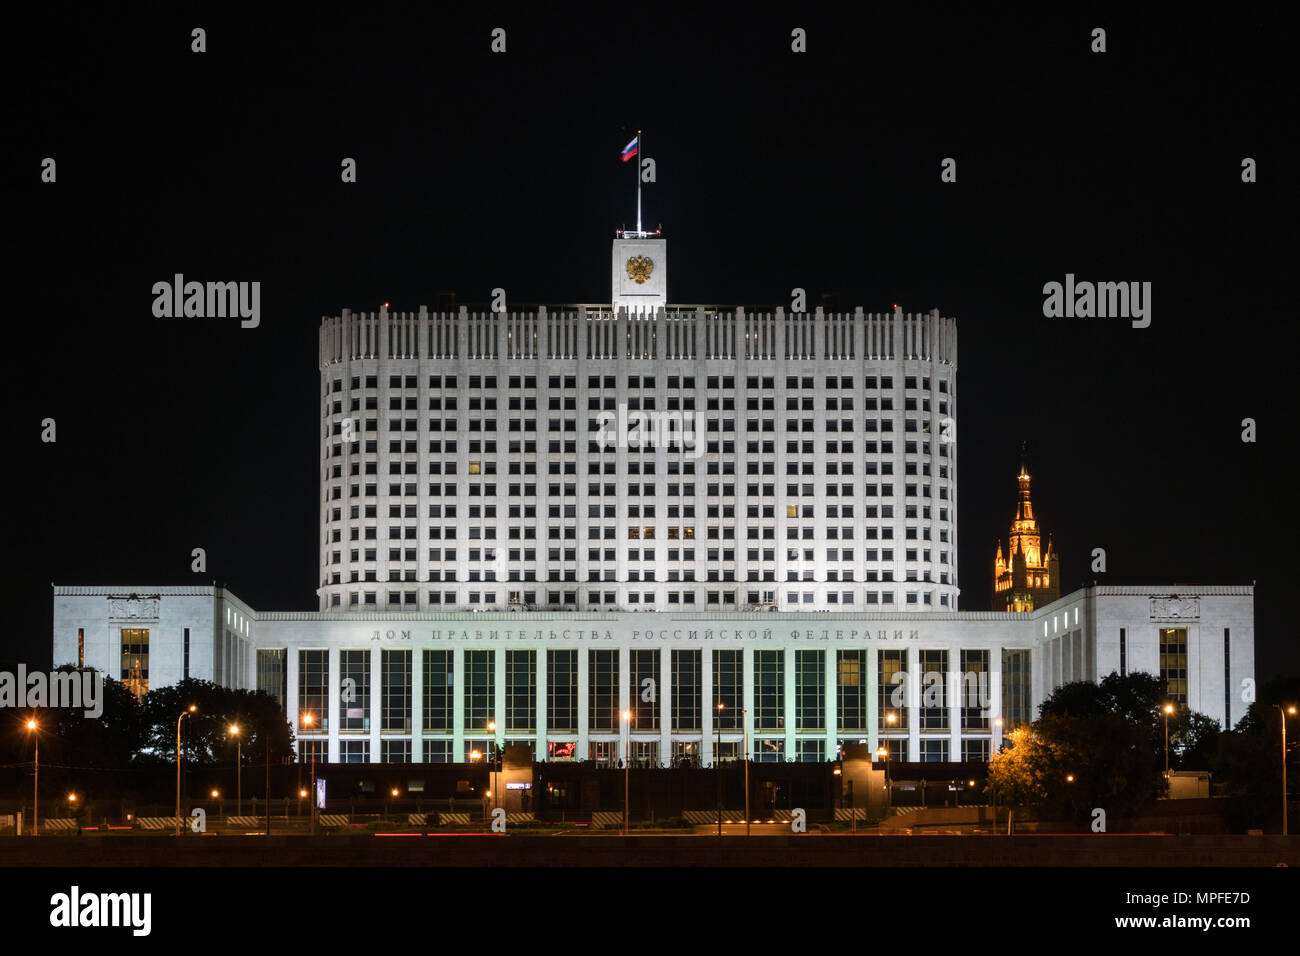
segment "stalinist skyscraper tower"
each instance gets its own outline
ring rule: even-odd
[[[1027,612],[1057,600],[1060,594],[1059,559],[1052,549],[1050,537],[1046,549],[1042,549],[1040,532],[1033,511],[1030,492],[1030,478],[1022,452],[1022,462],[1018,478],[1019,496],[1016,514],[1011,526],[1008,555],[1004,558],[1000,539],[995,560],[992,611]]]

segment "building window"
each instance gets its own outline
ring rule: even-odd
[[[453,724],[453,652],[448,650],[424,650],[422,665],[423,701],[422,723],[424,731],[451,732]],[[430,761],[426,754],[425,762],[448,762],[444,761]]]
[[[824,760],[824,741],[820,739],[798,739],[796,743],[796,762],[820,762]]]
[[[618,742],[614,740],[605,740],[601,741],[590,741],[588,758],[595,763],[597,767],[609,768],[614,766],[618,759],[617,753],[618,747]]]
[[[1224,728],[1232,730],[1231,714],[1231,703],[1232,691],[1230,657],[1230,629],[1225,627],[1223,637],[1224,673]]]
[[[949,758],[949,740],[944,738],[921,739],[919,758],[921,762],[947,762]]]
[[[671,704],[672,730],[682,732],[697,731],[701,730],[702,655],[700,650],[673,650],[671,659],[672,673],[672,699]]]
[[[1127,649],[1126,632],[1126,628],[1119,628],[1119,673],[1121,677],[1126,676],[1126,656]]]
[[[696,741],[673,741],[672,766],[698,766],[700,757],[700,743]]]
[[[356,732],[369,730],[370,650],[342,650],[340,654],[340,732]]]
[[[121,635],[120,681],[124,684],[126,690],[139,700],[143,700],[149,689],[148,673],[149,665],[149,630],[122,628]]]
[[[632,739],[631,744],[631,766],[654,768],[659,766],[659,753],[658,749],[659,741],[655,740],[642,740]]]
[[[589,659],[588,670],[588,694],[589,730],[595,732],[614,733],[619,731],[618,710],[618,650],[588,650]],[[593,753],[592,760],[599,759]]]
[[[547,650],[547,733],[576,733],[578,728],[578,701],[577,650]]]
[[[190,676],[190,628],[186,627],[183,632],[183,677],[188,680]],[[79,642],[79,666],[84,667],[84,659],[83,632],[79,628],[78,644]],[[283,709],[283,700],[281,697],[280,703]]]
[[[381,731],[410,733],[411,727],[411,652],[407,650],[383,650],[381,656],[382,684],[381,711]],[[383,762],[409,762],[409,741],[408,754],[405,761],[390,761],[386,755]]]
[[[784,762],[784,746],[785,742],[783,738],[755,738],[754,743],[754,761],[764,763],[779,763]]]
[[[921,650],[919,654],[919,663],[922,676],[921,685],[920,731],[948,731],[948,691],[946,678],[948,666],[947,650]]]
[[[495,671],[493,650],[466,650],[464,654],[465,677],[463,706],[464,712],[464,727],[470,731],[486,731],[489,722],[494,720]]]
[[[825,652],[821,650],[795,650],[795,687],[796,731],[825,730]],[[803,760],[801,754],[798,759]]]
[[[1160,628],[1159,635],[1160,677],[1166,688],[1166,693],[1170,700],[1182,704],[1187,704],[1187,628]]]
[[[299,733],[307,732],[312,733],[328,731],[328,650],[300,650],[299,655],[299,677],[298,700],[300,712],[297,716]],[[309,726],[304,719],[307,715],[312,718]]]
[[[1031,709],[1031,651],[1027,649],[1003,649],[1002,654],[1002,699],[1003,733],[1007,734],[1032,720]]]
[[[837,721],[839,731],[855,731],[866,733],[868,727],[867,704],[867,650],[862,650],[837,651]]]
[[[381,743],[382,763],[411,763],[411,741],[399,739],[383,739]]]
[[[286,665],[287,649],[257,649],[257,690],[272,697],[283,711],[287,701],[287,669]]]
[[[968,731],[990,730],[990,719],[989,650],[961,650],[962,708],[962,729]]]
[[[507,731],[531,733],[535,731],[536,691],[536,652],[531,650],[506,650],[506,678],[505,698]]]
[[[433,739],[427,738],[422,741],[422,757],[424,763],[453,763],[453,741],[449,739]]]
[[[754,652],[754,731],[784,730],[784,652],[760,650]]]
[[[962,739],[962,761],[967,762],[985,762],[989,760],[991,740],[987,739]]]
[[[657,730],[659,726],[658,687],[659,681],[659,650],[634,649],[630,651],[631,657],[629,698],[632,702],[633,719],[632,730]]]
[[[369,739],[346,739],[340,741],[340,763],[369,763]]]
[[[299,737],[297,741],[299,758],[299,763],[309,763],[313,761],[317,763],[325,763],[328,758],[327,748],[328,740],[323,738],[305,738]]]
[[[878,652],[878,730],[883,733],[906,730],[908,726],[906,651],[897,649],[883,649]]]
[[[743,652],[739,650],[713,650],[713,692],[712,705],[714,709],[713,719],[715,728],[725,731],[738,731],[742,729],[742,709],[744,705],[743,688]],[[718,703],[724,706],[718,711]]]

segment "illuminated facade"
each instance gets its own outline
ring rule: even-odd
[[[1240,718],[1239,687],[1253,676],[1253,588],[1090,587],[1059,598],[1059,565],[1049,545],[1042,556],[1024,468],[1009,564],[998,554],[995,611],[956,611],[956,322],[930,314],[792,314],[667,305],[665,243],[656,234],[615,239],[611,305],[511,313],[348,313],[323,319],[320,330],[320,549],[318,610],[259,613],[222,587],[54,587],[54,664],[80,660],[145,690],[191,677],[269,693],[283,705],[302,752],[330,762],[460,762],[494,744],[529,746],[538,758],[709,764],[746,754],[760,761],[833,759],[845,741],[887,748],[894,761],[986,760],[1059,684],[1142,670],[1161,675],[1177,700],[1225,722]]]
[[[1004,558],[1000,540],[995,558],[992,608],[1020,614],[1055,601],[1060,595],[1060,572],[1059,555],[1053,551],[1050,535],[1045,548],[1041,546],[1041,535],[1033,511],[1030,492],[1030,476],[1023,462],[1018,479],[1019,492],[1016,514],[1011,526],[1008,559]]]

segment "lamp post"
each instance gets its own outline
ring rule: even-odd
[[[1287,753],[1286,744],[1286,718],[1288,714],[1295,715],[1298,709],[1293,705],[1285,707],[1279,704],[1274,705],[1279,711],[1281,726],[1282,768],[1282,836],[1288,836],[1288,810],[1286,764]]]
[[[315,753],[315,740],[310,742],[311,760],[311,776],[309,809],[310,813],[310,832],[313,837],[317,834],[316,790]],[[301,722],[310,729],[314,723],[314,716],[310,713],[304,713]]]
[[[876,752],[877,756],[883,758],[885,774],[885,787],[887,795],[887,806],[892,805],[892,791],[890,787],[889,774],[889,750],[887,746],[881,745]]]
[[[489,758],[491,762],[491,788],[492,808],[495,809],[498,804],[497,771],[497,747],[495,737],[496,724],[493,720],[488,723],[488,730],[492,734],[491,741],[491,747],[489,753]]]
[[[996,836],[998,832],[996,810],[996,784],[991,780],[989,782],[992,810],[993,832]],[[995,725],[999,728],[1003,728],[1003,719],[1000,717],[994,720]]]
[[[717,836],[722,836],[722,784],[720,760],[720,733],[721,729],[720,722],[721,714],[725,707],[725,703],[719,702],[717,706],[718,716],[715,722],[717,726],[717,744],[714,755],[715,773],[717,780]]]
[[[745,751],[744,758],[745,817],[746,829],[746,836],[750,836],[750,802],[749,769],[750,754],[748,744],[747,709],[742,707],[742,715],[743,737]]]
[[[1169,776],[1169,737],[1168,726],[1169,716],[1174,709],[1172,704],[1166,703],[1163,708],[1164,717],[1165,741],[1165,769],[1164,773],[1167,783]]]
[[[33,836],[39,836],[38,797],[39,765],[39,740],[38,725],[35,719],[29,719],[26,724],[26,728],[33,736],[35,744],[34,764],[33,813]]]
[[[179,715],[177,721],[176,750],[177,776],[176,785],[175,836],[181,836],[181,791],[182,769],[181,738],[181,723],[185,717],[197,711],[197,705],[190,705],[188,709]]]
[[[626,738],[624,763],[625,767],[624,796],[623,834],[626,836],[630,826],[630,809],[629,790],[631,754],[630,745],[630,736],[631,722],[633,714],[631,710],[625,710],[622,715],[624,723],[627,729]]]
[[[237,805],[236,816],[240,815],[242,811],[242,741],[239,735],[240,731],[238,725],[231,725],[229,728],[229,734],[235,737],[237,744]]]

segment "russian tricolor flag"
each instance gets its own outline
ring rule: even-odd
[[[634,138],[622,149],[621,158],[624,163],[638,154],[639,142],[639,136]]]

